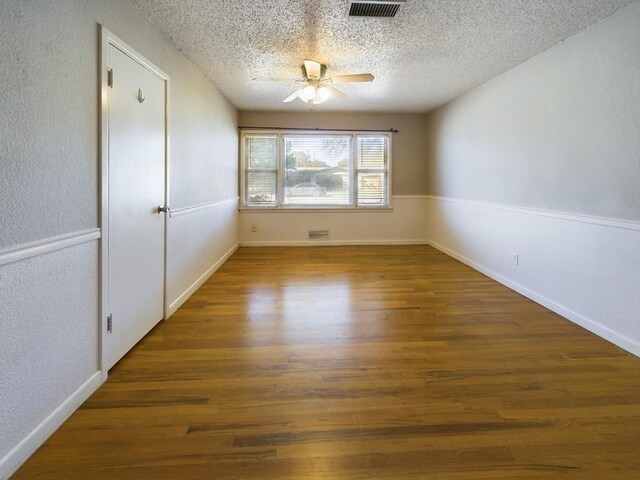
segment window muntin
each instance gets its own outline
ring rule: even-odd
[[[242,132],[242,203],[245,208],[366,208],[387,207],[389,202],[390,160],[390,135],[352,132],[343,133],[269,131],[265,133]]]

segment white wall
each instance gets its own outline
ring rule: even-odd
[[[429,116],[429,138],[428,193],[434,195],[640,221],[640,111],[637,107],[640,103],[640,1],[635,3],[437,110]]]
[[[431,243],[638,355],[640,349],[640,164],[640,1],[631,5],[430,114],[428,121],[429,147],[428,163],[429,181],[428,232]],[[513,266],[512,254],[520,254],[520,266]]]
[[[0,479],[8,476],[99,384],[99,236],[98,213],[99,23],[104,25],[171,76],[169,132],[170,136],[170,193],[174,210],[183,212],[169,219],[169,303],[177,307],[191,289],[208,275],[237,245],[237,112],[234,106],[126,0],[9,0],[0,2],[0,146],[0,380]]]
[[[239,235],[242,246],[308,245],[314,246],[331,245],[411,244],[427,243],[427,196],[393,196],[391,207],[388,211],[342,212],[337,211],[325,212],[266,212],[242,211],[239,217]],[[309,240],[309,230],[329,230],[328,240]],[[258,231],[251,231],[254,225]]]
[[[238,247],[238,197],[234,196],[224,200],[193,207],[175,210],[171,218],[168,239],[168,247],[170,254],[168,261],[168,269],[170,273],[168,288],[169,315],[173,314],[197,289]]]
[[[428,202],[427,218],[430,244],[621,347],[640,356],[640,297],[638,293],[640,282],[640,223],[558,213],[541,210],[432,197]],[[518,254],[518,265],[512,258]]]

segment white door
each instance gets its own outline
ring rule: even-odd
[[[166,109],[165,80],[111,44],[108,47],[108,67],[113,70],[112,87],[108,89],[108,303],[112,318],[107,343],[109,369],[164,317],[165,214],[158,213],[158,206],[165,206],[165,119]]]

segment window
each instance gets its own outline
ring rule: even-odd
[[[349,132],[334,133],[270,131],[266,132],[242,132],[242,203],[245,208],[365,208],[387,207],[389,202],[390,134]]]
[[[277,169],[277,151],[278,137],[275,135],[266,135],[264,136],[253,135],[245,137],[244,144],[244,149],[245,167],[244,171],[245,181],[245,203],[252,205],[274,205],[276,201]]]

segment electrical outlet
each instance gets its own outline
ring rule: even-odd
[[[252,225],[251,230],[251,231],[255,233],[256,231],[257,233],[258,229],[257,225]]]
[[[517,267],[519,266],[519,253],[518,255],[517,253],[512,255],[513,264]]]

